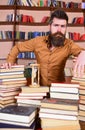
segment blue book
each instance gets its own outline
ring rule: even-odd
[[[26,127],[30,127],[33,123],[36,118],[37,114],[38,110],[37,112],[37,107],[29,106],[22,106],[14,105],[10,105],[6,107],[5,107],[0,110],[0,123],[2,123],[2,125],[0,125],[0,128],[2,126],[3,127],[7,126],[8,124],[8,127],[16,127],[14,128],[19,127],[24,127],[22,126]],[[4,122],[4,126],[3,125]],[[34,128],[34,125],[33,126]]]
[[[40,36],[40,32],[34,31],[36,32],[32,32],[32,34],[31,38],[36,38],[34,37]]]
[[[10,122],[12,121],[4,123],[0,123],[0,128],[25,128],[34,130],[36,126],[36,120],[32,120],[34,121],[30,122],[30,124],[26,124],[26,125],[22,123],[22,124],[15,122]],[[2,121],[0,122],[4,122],[6,121]],[[27,125],[28,125],[28,126],[27,127]]]
[[[25,39],[25,32],[21,32],[20,30],[20,39]]]

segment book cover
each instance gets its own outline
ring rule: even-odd
[[[72,126],[73,125],[62,126],[50,127],[46,127],[41,129],[44,130],[81,130],[79,123],[78,125]]]
[[[53,98],[68,99],[70,100],[71,99],[75,100],[79,100],[79,94],[78,93],[76,94],[72,93],[68,93],[58,92],[50,92],[50,97]]]
[[[66,126],[70,125],[74,126],[79,125],[79,121],[77,120],[73,121],[75,120],[61,120],[55,119],[45,118],[41,118],[41,126],[44,127],[49,127],[62,126]],[[63,129],[62,128],[62,130],[63,130]]]
[[[15,121],[15,122],[28,123],[32,120],[35,119],[37,112],[37,108],[36,107],[28,106],[30,107],[24,106],[10,105],[6,107],[1,109],[0,112],[0,120]]]
[[[74,115],[78,116],[78,111],[66,110],[61,109],[51,108],[41,107],[40,110],[40,112],[44,112],[48,113],[59,114],[70,115]]]
[[[42,118],[57,119],[63,120],[61,119],[66,120],[77,120],[77,116],[71,115],[58,114],[54,114],[50,113],[39,112],[39,117]]]
[[[25,97],[29,96],[27,97],[31,96],[29,97],[33,96],[31,97],[40,96],[47,96],[47,93],[46,92],[42,92],[38,93],[39,92],[31,93],[21,93],[23,92],[19,93],[19,96],[27,96]]]
[[[8,96],[19,95],[19,94],[21,91],[21,89],[18,89],[20,90],[16,90],[7,92],[0,92],[0,97],[4,97]]]
[[[76,94],[80,91],[78,90],[80,89],[76,88],[71,87],[73,88],[70,88],[66,87],[68,88],[64,87],[50,87],[50,92],[61,92],[72,93],[76,93]]]
[[[21,130],[23,130],[23,128],[26,128],[26,130],[30,130],[28,129],[32,130],[36,129],[35,128],[36,121],[34,119],[28,123],[24,123],[11,121],[5,120],[0,120],[0,129],[3,128],[3,129],[4,130],[4,128],[11,128],[12,129],[13,127],[13,130],[17,130],[14,128],[18,128],[16,129],[21,128]]]
[[[15,78],[9,78],[5,79],[4,77],[4,79],[0,79],[0,83],[6,82],[10,81],[8,82],[13,81],[22,81],[27,79],[24,77],[16,78],[18,77]]]
[[[51,87],[69,87],[67,88],[71,87],[75,88],[79,88],[79,84],[75,84],[63,83],[51,83]]]
[[[15,96],[15,99],[27,99],[25,100],[32,99],[43,99],[43,96]]]
[[[6,104],[13,103],[14,102],[15,104],[16,100],[17,99],[11,99],[9,100],[3,100],[5,101],[1,100],[0,99],[0,104],[5,105]]]
[[[4,79],[15,78],[24,78],[24,74],[12,74],[10,75],[0,75],[0,79]]]
[[[20,104],[28,104],[35,105],[39,105],[40,107],[41,103],[41,100],[37,100],[36,98],[36,100],[32,99],[33,100],[29,99],[17,99],[17,103]]]
[[[16,80],[12,81],[8,81],[0,82],[0,85],[12,85],[10,84],[15,85],[17,86],[18,85],[24,86],[23,85],[25,86],[27,83],[27,81],[25,80]]]
[[[0,72],[12,72],[16,71],[14,72],[19,71],[24,71],[25,67],[24,69],[24,65],[13,65],[15,66],[10,66],[12,67],[7,69],[2,67],[0,68]]]
[[[11,84],[7,85],[9,84],[4,85],[0,85],[0,90],[8,90],[13,88],[14,89],[21,88],[19,87],[24,86],[24,83],[19,84],[15,83],[17,84]]]
[[[50,108],[52,108],[64,110],[72,110],[77,111],[78,109],[78,101],[76,100],[72,100],[64,99],[66,100],[62,99],[58,99],[50,98],[46,98],[42,100],[41,103],[41,107]]]
[[[49,87],[47,86],[42,86],[34,88],[27,86],[22,86],[21,89],[22,89],[22,93],[31,93],[35,92],[33,93],[38,92],[49,92]]]

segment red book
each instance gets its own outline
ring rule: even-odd
[[[41,23],[44,23],[48,21],[49,19],[49,17],[48,16],[44,16],[41,21]]]
[[[28,17],[30,16],[26,15],[23,15],[22,18],[22,22],[28,22]]]
[[[32,16],[29,16],[29,21],[30,23],[34,22],[34,20]]]

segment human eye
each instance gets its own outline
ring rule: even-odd
[[[62,28],[66,28],[66,25],[61,25]]]
[[[54,27],[58,27],[60,25],[57,24],[53,24]]]

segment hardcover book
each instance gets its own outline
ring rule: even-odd
[[[72,110],[77,111],[78,109],[78,101],[76,100],[69,100],[67,99],[63,100],[65,99],[61,99],[47,98],[49,99],[46,98],[42,100],[41,103],[41,107],[50,108],[52,108],[64,110]]]
[[[38,92],[49,92],[49,87],[47,86],[42,86],[33,88],[35,87],[31,88],[33,87],[23,86],[20,88],[22,89],[22,93],[31,93],[35,92],[33,93]]]
[[[70,88],[68,87],[72,88],[70,87],[75,88],[79,88],[79,84],[74,84],[62,83],[51,83],[51,87],[65,87],[68,88],[66,87]]]
[[[73,100],[71,99],[75,100],[79,100],[79,94],[77,92],[76,94],[70,93],[57,92],[50,92],[50,97],[53,98],[68,99],[71,100],[69,99]]]
[[[19,122],[24,123],[28,123],[34,119],[35,119],[37,112],[37,108],[36,107],[28,106],[30,107],[24,106],[10,105],[6,107],[1,109],[0,112],[0,120],[3,120],[7,121],[5,120],[10,121]]]

